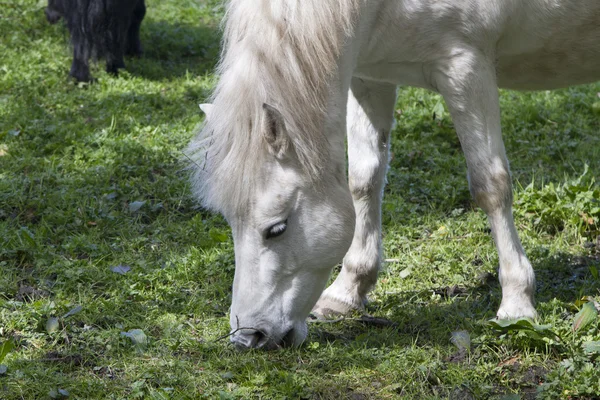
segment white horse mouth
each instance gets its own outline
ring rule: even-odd
[[[257,329],[245,329],[235,333],[231,337],[231,341],[238,350],[260,349],[263,350],[276,350],[282,348],[299,346],[303,342],[298,340],[297,333],[293,327],[284,333],[284,335],[279,339],[273,337],[267,334],[265,331]]]

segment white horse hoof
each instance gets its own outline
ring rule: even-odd
[[[527,318],[533,320],[537,319],[537,313],[532,303],[529,299],[524,300],[516,301],[503,301],[497,313],[497,319],[518,319]]]
[[[311,312],[312,315],[318,319],[324,320],[337,318],[341,316],[345,316],[364,309],[364,304],[350,304],[328,296],[323,295],[318,301]]]

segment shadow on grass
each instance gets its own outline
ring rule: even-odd
[[[367,311],[376,316],[383,315],[392,323],[397,324],[393,329],[384,324],[380,327],[369,327],[369,324],[351,319],[336,324],[336,329],[329,332],[327,324],[311,324],[316,330],[316,337],[323,341],[334,340],[350,341],[368,332],[390,329],[398,334],[388,337],[380,343],[388,347],[397,344],[410,345],[418,341],[419,345],[449,346],[450,332],[460,330],[470,330],[484,321],[494,318],[501,301],[501,289],[496,275],[489,274],[483,277],[486,281],[475,285],[464,285],[440,287],[416,291],[404,290],[379,295],[377,300],[367,305]],[[575,257],[571,254],[562,253],[540,256],[539,249],[532,249],[531,254],[536,266],[537,280],[536,298],[538,307],[555,299],[571,305],[586,295],[594,295],[598,293],[598,281],[594,279],[589,269],[590,265],[600,265],[599,257],[595,255]],[[438,297],[438,301],[432,301],[432,297]],[[368,338],[375,338],[369,333]]]
[[[142,57],[124,57],[126,69],[131,75],[154,81],[170,80],[184,76],[203,76],[213,71],[220,52],[220,41],[221,33],[218,27],[201,25],[200,21],[197,25],[186,23],[173,23],[163,20],[157,21],[150,19],[143,20],[140,34],[143,51]],[[68,52],[72,60],[72,50],[68,29],[61,24],[59,28],[62,40],[68,48],[64,52]],[[105,61],[99,61],[90,60],[96,76],[99,69],[105,69]],[[48,31],[53,28],[47,27],[42,24],[41,29]],[[68,73],[68,64],[65,71]]]
[[[159,21],[150,20],[144,22],[142,26],[141,40],[144,48],[144,55],[138,59],[131,59],[127,62],[128,70],[134,75],[151,80],[167,80],[184,76],[188,74],[192,77],[205,75],[214,69],[220,50],[220,38],[221,34],[218,27],[186,24],[186,23],[175,24],[165,21]]]

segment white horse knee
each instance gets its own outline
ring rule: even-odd
[[[349,184],[350,190],[355,201],[363,199],[367,200],[377,194],[376,192],[381,190],[379,182],[382,172],[384,174],[387,167],[387,157],[383,158],[378,154],[369,154],[361,154],[361,160],[353,161],[349,168]]]
[[[511,206],[512,200],[512,187],[508,168],[504,162],[498,161],[489,165],[473,167],[469,167],[469,183],[471,194],[476,203],[480,207],[489,215]]]

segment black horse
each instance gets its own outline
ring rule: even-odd
[[[105,58],[107,72],[117,75],[119,68],[126,68],[123,58],[124,54],[138,56],[142,54],[142,48],[139,36],[140,26],[146,12],[145,0],[49,0],[45,13],[48,21],[53,24],[63,18],[65,21],[71,36],[74,54],[70,75],[80,82],[87,82],[92,81],[89,70],[89,58]]]

